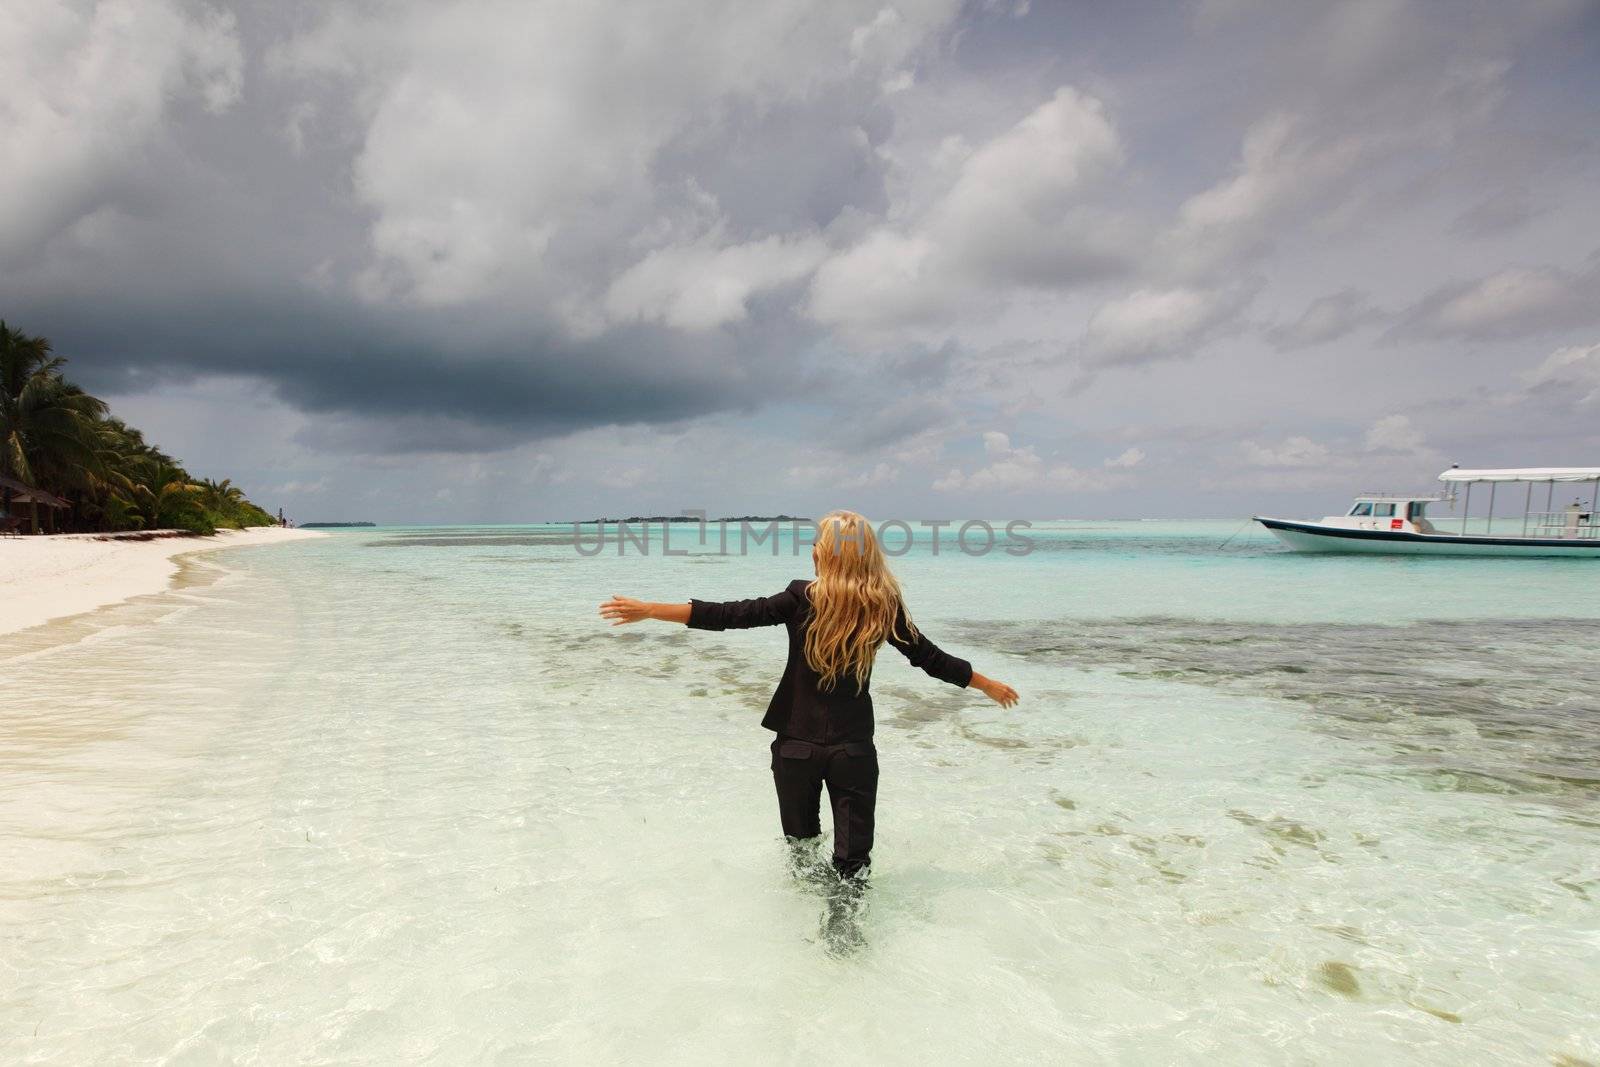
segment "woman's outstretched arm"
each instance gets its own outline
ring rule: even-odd
[[[688,624],[692,606],[688,603],[664,603],[646,602],[614,594],[610,599],[600,606],[600,615],[610,620],[612,625],[620,625],[652,619],[661,621]]]
[[[600,607],[600,614],[618,625],[650,619],[681,623],[693,628],[715,631],[780,625],[793,619],[801,603],[795,588],[799,583],[793,583],[789,587],[771,596],[720,602],[692,599],[687,603],[651,603],[615,595]]]
[[[1017,692],[1007,684],[987,677],[975,671],[969,661],[944,652],[918,629],[914,637],[907,637],[908,627],[903,603],[897,609],[896,618],[887,640],[906,656],[909,662],[933,677],[961,687],[977,689],[996,702],[1009,708],[1019,700]]]

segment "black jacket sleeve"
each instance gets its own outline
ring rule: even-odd
[[[963,688],[969,685],[973,672],[970,662],[942,651],[919,630],[915,638],[908,638],[908,629],[903,604],[897,611],[896,623],[888,639],[908,660],[913,667],[918,667],[932,677]]]
[[[709,602],[691,598],[688,627],[709,630],[740,629],[784,624],[793,619],[801,606],[801,602],[792,585],[771,596],[724,602]]]

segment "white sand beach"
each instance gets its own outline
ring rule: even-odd
[[[156,536],[137,539],[124,535],[78,534],[0,538],[0,634],[9,633],[165,589],[178,570],[176,556],[233,547],[276,544],[294,540],[326,536],[322,531],[261,527],[243,531],[226,530],[207,537],[184,536],[175,532],[155,531]]]

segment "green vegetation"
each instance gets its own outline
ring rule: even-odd
[[[207,535],[223,528],[275,525],[277,521],[228,481],[196,480],[173,458],[145,441],[140,432],[110,415],[107,405],[61,376],[64,359],[53,354],[48,340],[13,330],[0,319],[0,476],[64,499],[68,507],[55,509],[36,500],[18,501],[21,491],[0,481],[0,516],[25,516],[35,531],[45,526],[70,530],[108,531],[174,529]]]

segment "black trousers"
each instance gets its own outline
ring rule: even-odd
[[[772,767],[785,837],[802,839],[820,837],[820,798],[824,783],[827,787],[834,825],[834,866],[842,876],[850,877],[863,873],[870,862],[879,771],[875,747],[870,741],[825,745],[780,736],[772,742]]]

